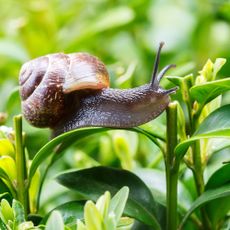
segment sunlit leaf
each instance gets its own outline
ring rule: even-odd
[[[109,192],[107,191],[103,194],[105,195],[100,196],[96,203],[96,206],[98,210],[103,218],[103,219],[107,217],[109,205],[111,200],[111,196]]]
[[[213,71],[213,63],[209,58],[203,67],[201,71],[199,71],[200,75],[200,77],[199,75],[196,79],[196,84],[204,83],[205,82],[214,80]]]
[[[36,213],[37,209],[36,211],[37,197],[38,193],[40,184],[40,172],[41,171],[37,170],[32,179],[31,184],[30,182],[29,193],[29,197],[30,203],[29,201],[30,206],[30,210],[32,213]]]
[[[88,230],[89,229],[103,229],[103,220],[101,215],[99,211],[96,207],[94,203],[91,201],[87,201],[85,206],[84,209],[84,216],[85,224]]]
[[[109,208],[109,212],[111,212],[112,211],[115,215],[115,219],[117,223],[119,221],[121,217],[126,204],[127,198],[128,200],[129,193],[129,189],[128,187],[124,187],[116,193],[112,199]]]
[[[87,230],[86,226],[85,226],[81,220],[77,220],[77,230]]]
[[[3,199],[1,201],[1,212],[2,216],[4,219],[4,220],[6,224],[9,220],[13,221],[14,219],[14,214],[12,209],[10,205],[7,200]]]
[[[217,74],[225,64],[226,63],[226,59],[224,58],[217,58],[214,63],[213,67],[213,71],[214,79],[215,79]]]
[[[222,137],[229,138],[230,136],[230,121],[229,117],[230,111],[230,105],[226,105],[211,113],[201,124],[197,130],[191,138],[178,144],[175,149],[175,152],[179,158],[183,156],[188,148],[194,141],[205,138]]]
[[[63,220],[61,214],[57,211],[53,211],[50,216],[48,220],[46,225],[45,230],[64,230],[64,225]]]
[[[15,162],[11,157],[7,156],[2,156],[4,157],[0,157],[0,169],[1,169],[7,174],[11,181],[12,182],[14,182],[16,179],[16,166]]]
[[[224,79],[208,82],[201,84],[193,86],[190,90],[191,96],[201,104],[202,104],[202,106],[206,104],[218,96],[224,93],[225,92],[230,90],[230,78],[226,78]]]
[[[14,148],[11,142],[7,139],[0,139],[0,156],[4,156],[7,155],[11,157],[14,157]]]

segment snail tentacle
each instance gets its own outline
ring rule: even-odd
[[[161,50],[164,44],[164,42],[160,42],[159,46],[155,60],[153,70],[151,81],[151,83],[150,83],[152,88],[154,88],[155,87],[157,82],[156,81],[157,73],[159,65],[160,57]]]
[[[173,68],[177,66],[173,64],[171,64],[166,66],[160,71],[160,72],[157,76],[157,83],[159,84],[160,81],[163,77],[166,72],[171,68]]]

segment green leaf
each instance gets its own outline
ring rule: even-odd
[[[132,170],[134,162],[133,159],[134,155],[132,149],[131,151],[131,147],[135,145],[135,144],[132,143],[137,143],[138,141],[133,142],[129,140],[128,139],[123,131],[119,130],[121,131],[116,131],[112,136],[114,151],[119,159],[121,163],[121,165],[123,169]]]
[[[215,188],[217,188],[225,184],[230,183],[230,164],[226,164],[213,173],[213,174],[209,179],[205,187],[205,190],[209,190]]]
[[[42,223],[44,224],[47,220],[53,211],[57,211],[60,213],[61,213],[65,225],[71,225],[76,224],[76,220],[79,219],[83,219],[84,215],[84,209],[85,201],[70,201],[72,202],[68,202],[56,207],[47,215],[43,218]]]
[[[36,213],[37,205],[37,198],[39,190],[40,184],[40,172],[41,171],[37,170],[33,177],[29,187],[29,198],[30,212],[32,213]]]
[[[87,201],[85,206],[84,209],[84,217],[86,228],[92,230],[99,230],[103,229],[103,221],[102,216],[99,211],[96,207],[96,205],[91,201]]]
[[[185,223],[188,219],[191,214],[198,208],[202,206],[211,201],[221,198],[225,197],[229,197],[230,195],[230,184],[228,184],[218,188],[205,191],[200,197],[198,197],[192,205],[192,206],[186,214],[183,219],[180,225],[180,228],[178,229],[184,229],[182,228]]]
[[[50,216],[48,220],[46,225],[45,230],[64,230],[64,225],[63,220],[61,214],[57,211],[53,211]]]
[[[25,222],[25,217],[24,208],[20,202],[16,200],[13,200],[12,208],[14,213],[15,223],[18,225],[24,222]]]
[[[61,153],[66,149],[72,144],[81,139],[97,133],[104,132],[113,129],[105,128],[95,128],[89,127],[91,128],[86,128],[76,129],[62,134],[56,137],[49,142],[39,150],[33,159],[31,165],[29,172],[29,182],[31,182],[31,180],[40,164],[44,161],[52,154],[56,154],[54,160],[55,160],[61,157]],[[143,134],[147,137],[153,142],[159,146],[159,144],[157,140],[156,141],[156,136],[158,139],[158,136],[150,132],[144,130],[140,128],[131,128],[127,130]],[[57,147],[56,149],[54,148]]]
[[[35,230],[38,228],[34,227],[34,225],[32,221],[27,221],[22,223],[18,226],[19,227],[16,229],[20,230]]]
[[[0,169],[0,179],[1,177],[0,184],[0,189],[1,187],[0,192],[6,185],[7,187],[11,193],[11,195],[13,195],[14,197],[16,190],[15,192],[15,188],[13,184],[13,183],[6,172],[1,168]],[[3,182],[5,186],[2,185]]]
[[[230,136],[230,121],[229,117],[230,111],[230,105],[225,105],[211,113],[201,124],[194,134],[191,138],[187,140],[182,142],[176,146],[175,151],[176,155],[180,158],[183,157],[187,150],[190,145],[195,141],[201,139],[217,137],[224,137],[229,138]]]
[[[13,158],[15,156],[14,152],[14,148],[11,142],[7,139],[0,139],[0,156],[5,156],[5,155],[9,156]]]
[[[9,182],[12,187],[12,183],[11,180],[8,175],[5,171],[5,169],[4,171],[1,167],[0,170],[0,178],[4,179]],[[1,162],[0,161],[0,163],[1,163]]]
[[[12,183],[16,180],[16,165],[14,159],[8,156],[2,156],[4,157],[0,157],[0,169],[2,169],[5,173],[6,174],[7,174],[10,179]]]
[[[226,197],[215,200],[209,203],[205,207],[213,226],[216,226],[220,220],[222,220],[226,214],[227,214],[230,209],[230,196]],[[230,164],[228,164],[223,166],[213,173],[213,174],[209,179],[205,187],[205,190],[215,189],[227,184],[230,184]]]
[[[226,59],[224,58],[217,58],[215,61],[214,65],[213,66],[213,72],[214,78],[215,78],[217,74],[221,69],[226,62]]]
[[[120,219],[124,210],[129,194],[129,188],[125,186],[126,187],[121,188],[114,196],[111,201],[110,205],[109,206],[109,212],[114,212],[115,216],[115,218],[117,224]]]
[[[225,92],[230,90],[230,78],[225,78],[227,79],[215,80],[217,81],[207,82],[202,84],[196,85],[191,88],[190,89],[191,96],[196,100],[203,106],[218,96],[224,93]]]
[[[214,64],[209,58],[203,67],[201,71],[199,71],[200,75],[198,76],[196,80],[196,84],[204,83],[205,82],[209,81],[213,81],[217,78],[216,77],[217,74],[225,63],[226,61],[226,59],[222,58],[217,58]]]
[[[213,71],[213,63],[209,58],[203,67],[201,71],[200,72],[199,70],[200,76],[198,76],[196,80],[196,84],[202,82],[210,81],[214,80]]]
[[[112,230],[116,230],[116,224],[115,217],[114,213],[109,213],[109,214],[106,220],[105,221],[105,225],[106,229]]]
[[[10,205],[7,200],[3,199],[1,201],[1,213],[4,219],[4,220],[6,224],[9,220],[13,221],[14,219],[14,214],[12,209]]]
[[[134,223],[134,220],[132,218],[126,217],[121,217],[121,218],[118,224],[117,229],[118,230],[131,230]],[[108,228],[109,230],[111,229],[109,228]]]
[[[96,201],[101,194],[108,190],[113,196],[118,190],[124,186],[128,186],[130,190],[129,196],[126,207],[124,213],[126,215],[132,217],[149,225],[156,229],[160,229],[159,223],[156,218],[157,209],[151,193],[148,188],[137,176],[130,172],[125,170],[115,169],[101,166],[77,171],[62,174],[57,177],[57,180],[63,185],[71,189],[75,190],[82,195],[89,199]]]
[[[10,194],[10,198],[13,193],[11,193],[11,191],[7,183],[6,184],[6,180],[5,182],[1,177],[0,180],[0,194],[6,193]]]
[[[85,226],[81,220],[77,220],[77,230],[87,230],[86,226]]]
[[[183,78],[182,77],[174,76],[167,76],[167,79],[173,83],[174,84],[180,87],[180,89],[183,84]]]
[[[0,200],[1,200],[5,197],[9,197],[11,195],[7,192],[3,192],[5,193],[0,193]]]
[[[7,226],[6,226],[1,218],[0,219],[0,229],[3,230],[8,230]]]
[[[96,206],[100,213],[103,218],[106,218],[108,213],[108,210],[111,198],[111,195],[107,190],[104,195],[100,196],[101,197],[97,200],[96,205]]]
[[[228,215],[230,208],[230,196],[226,197],[225,197],[214,200],[208,203],[205,207],[205,209],[207,213],[212,224],[212,226],[220,226],[220,224],[222,224],[225,217],[226,216]]]

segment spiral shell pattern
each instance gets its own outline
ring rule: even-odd
[[[100,90],[100,89],[109,87],[109,77],[105,65],[100,60],[95,57],[85,53],[76,53],[70,54],[58,53],[39,57],[24,64],[21,69],[19,79],[20,89],[20,93],[22,100],[22,108],[24,116],[32,125],[39,127],[52,127],[56,124],[66,111],[65,104],[65,95],[77,90],[90,89]]]

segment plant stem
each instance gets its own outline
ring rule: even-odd
[[[193,157],[193,173],[195,181],[197,193],[199,197],[204,191],[204,185],[203,170],[202,161],[200,151],[200,144],[198,141],[194,143],[192,147]]]
[[[193,145],[192,147],[193,163],[193,174],[194,176],[197,193],[198,196],[202,195],[203,191],[204,193],[205,186],[203,174],[204,165],[203,167],[202,157],[200,149],[200,141],[196,141]],[[206,208],[201,208],[201,213],[202,223],[205,230],[209,230],[212,229],[211,226],[207,213],[205,209]],[[193,119],[193,123],[192,130],[194,133],[198,125],[198,117],[197,119]]]
[[[170,103],[167,109],[167,149],[165,158],[166,176],[167,198],[167,218],[166,229],[169,230],[176,230],[177,228],[177,188],[178,180],[179,162],[175,162],[175,159],[174,150],[177,144],[177,104],[175,103]]]
[[[25,211],[27,214],[29,209],[28,192],[26,184],[27,174],[26,160],[24,150],[23,138],[22,131],[22,117],[23,116],[19,115],[14,117],[15,142],[16,164],[17,176],[17,199],[21,202],[24,207]]]

